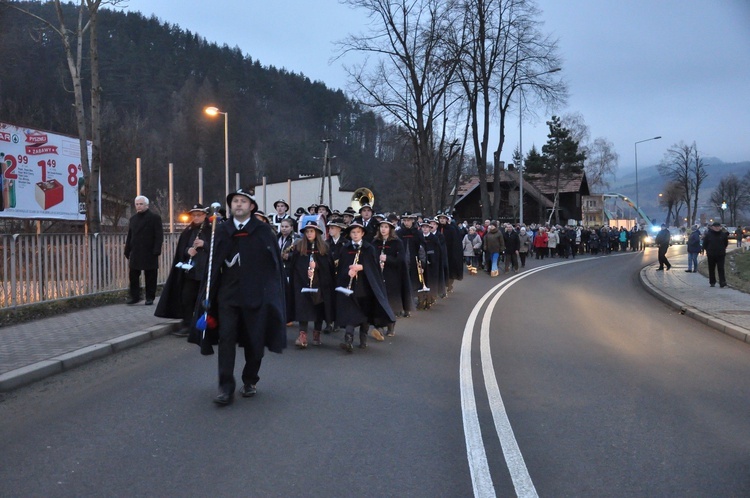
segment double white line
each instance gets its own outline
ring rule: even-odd
[[[489,468],[479,423],[471,367],[472,343],[476,321],[482,308],[487,300],[492,298],[484,313],[481,324],[480,353],[484,382],[496,430],[516,493],[520,497],[538,497],[537,493],[529,474],[509,421],[494,371],[490,346],[490,322],[495,305],[503,294],[515,283],[537,272],[563,265],[589,260],[588,258],[551,264],[521,273],[501,282],[486,293],[473,308],[465,327],[462,343],[460,359],[460,380],[462,411],[467,453],[475,497],[492,497],[496,495]]]

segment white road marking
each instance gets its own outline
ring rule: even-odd
[[[493,310],[499,299],[505,291],[518,281],[540,271],[563,265],[593,260],[589,258],[559,262],[523,272],[508,279],[491,288],[476,304],[472,310],[466,323],[461,347],[459,372],[462,412],[468,460],[474,493],[476,497],[495,497],[496,495],[488,464],[479,422],[473,383],[471,364],[473,334],[478,315],[487,300],[495,294],[483,315],[480,338],[480,355],[485,386],[495,427],[512,480],[516,492],[519,497],[534,498],[538,496],[519,448],[507,415],[495,374],[491,356],[490,337],[490,322]],[[615,256],[623,256],[636,253],[615,254]]]

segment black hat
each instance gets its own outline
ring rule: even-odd
[[[309,228],[313,228],[317,230],[319,232],[324,234],[324,230],[320,227],[316,221],[310,220],[305,224],[305,226],[301,228],[300,232],[304,232],[305,230]]]
[[[263,210],[256,210],[253,214],[257,217],[259,216],[263,218],[263,219],[266,223],[270,223],[270,221],[268,217]]]
[[[375,213],[374,215],[373,213],[373,218],[382,220],[386,219],[385,215],[381,213]]]
[[[250,194],[251,189],[241,189],[241,188],[234,192],[230,193],[227,197],[227,205],[231,205],[232,200],[235,196],[239,195],[245,197],[251,201],[254,206],[251,210],[251,214],[254,214],[258,209],[258,205],[255,199],[251,193]]]
[[[392,228],[396,229],[396,225],[392,222],[388,220],[384,219],[379,222],[379,226],[383,224],[388,224]]]
[[[319,204],[316,208],[316,213],[321,207],[325,208],[326,212],[326,216],[330,216],[331,215],[331,211],[329,207],[327,205],[323,204]]]
[[[362,204],[358,211],[361,213],[363,209],[369,209],[372,211],[373,211],[372,207],[370,204],[366,203],[364,204]]]
[[[435,219],[442,217],[443,217],[449,220],[450,222],[451,216],[441,211],[438,211],[438,212],[436,215]]]
[[[347,226],[347,231],[351,231],[354,228],[358,227],[365,231],[365,228],[363,224],[359,222],[355,221],[353,222]]]
[[[274,201],[273,207],[276,208],[278,204],[284,204],[286,207],[287,212],[290,208],[289,204],[284,200],[282,199],[280,199],[275,202]]]
[[[331,220],[327,222],[327,226],[331,227],[332,226],[338,227],[342,229],[346,229],[348,225],[344,223],[342,219],[338,218],[332,218]]]
[[[401,215],[401,219],[416,219],[417,217],[416,215],[412,213],[407,211]]]
[[[300,207],[299,206],[295,212],[295,216],[299,217],[304,215],[307,214],[307,210],[304,209],[306,208]]]
[[[343,215],[347,215],[354,216],[357,214],[351,206],[350,206],[346,208],[342,214]]]
[[[715,222],[710,226],[717,227],[721,227],[721,223],[717,221]]]
[[[209,208],[205,207],[201,204],[197,202],[189,211],[190,213],[197,212],[207,213],[209,212]]]
[[[339,210],[335,209],[331,212],[331,216],[337,217],[341,217],[342,215],[342,214]]]
[[[420,227],[426,225],[428,225],[429,226],[431,221],[433,221],[429,218],[425,217],[422,222],[419,223],[419,225]]]
[[[310,208],[311,209],[317,210],[318,206],[318,204],[317,203],[313,203],[307,208],[309,212]]]

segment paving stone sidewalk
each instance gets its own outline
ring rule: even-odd
[[[745,342],[750,342],[750,294],[745,293],[728,287],[722,288],[718,285],[710,287],[708,278],[699,273],[686,273],[687,264],[677,264],[673,263],[670,271],[656,271],[657,264],[649,265],[641,270],[641,281],[648,291],[685,314]]]
[[[154,317],[155,304],[148,307],[142,303],[134,305],[111,305],[86,309],[12,326],[0,327],[0,392],[14,388],[27,382],[16,377],[24,375],[32,380],[46,376],[37,371],[61,371],[81,363],[71,359],[75,357],[99,357],[138,343],[169,333],[180,321]]]

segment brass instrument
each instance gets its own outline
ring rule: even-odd
[[[415,256],[417,266],[418,278],[419,281],[422,286],[423,287],[417,291],[420,292],[426,292],[430,291],[430,288],[426,286],[424,275],[424,271],[420,262],[419,257]]]
[[[313,287],[313,283],[315,272],[316,263],[315,263],[313,255],[313,251],[315,250],[315,245],[313,242],[311,251],[309,256],[308,269],[309,274],[310,272],[309,281],[309,286],[301,290],[302,293],[317,293],[318,289]]]
[[[350,280],[346,288],[340,286],[335,289],[336,291],[344,294],[348,296],[353,294],[352,286],[356,277],[356,273],[355,276],[350,277]],[[352,265],[357,265],[359,259],[361,248],[361,246],[357,251]]]
[[[375,198],[373,192],[369,189],[365,187],[361,187],[356,189],[352,196],[351,207],[357,212],[362,206],[366,204],[374,207],[374,202]]]

